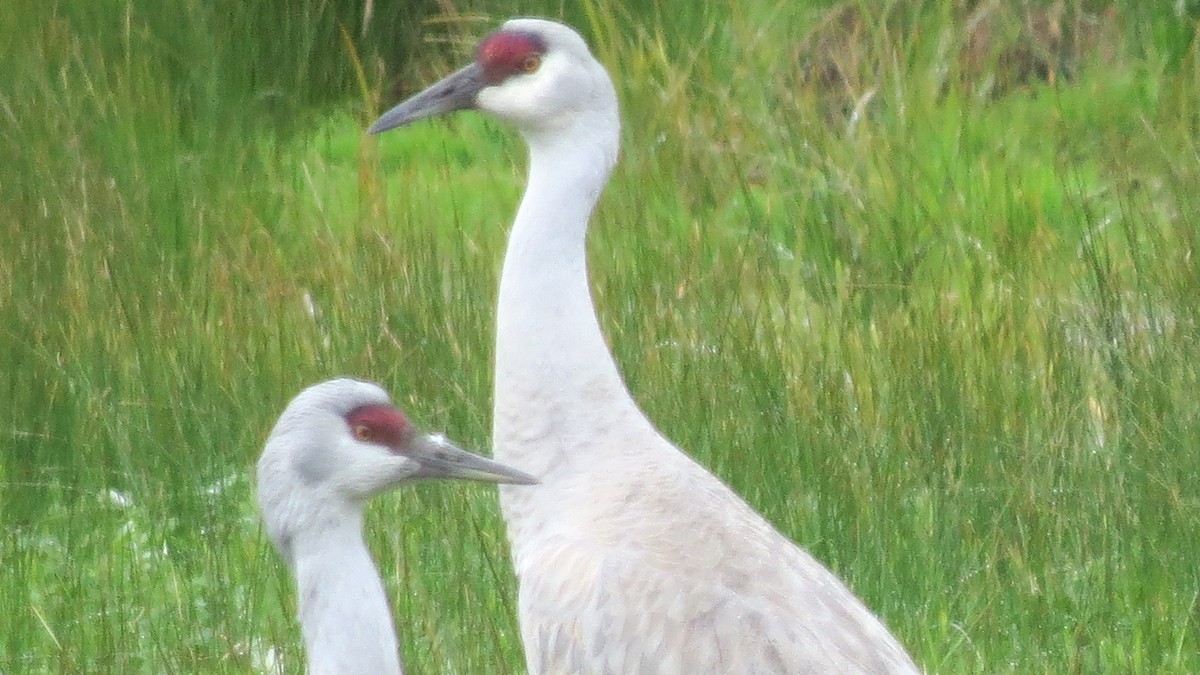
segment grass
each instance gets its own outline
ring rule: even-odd
[[[612,346],[634,393],[659,426],[852,585],[930,672],[1200,672],[1200,401],[1199,271],[1200,153],[1194,16],[1080,1],[1055,6],[953,3],[752,3],[665,18],[650,6],[582,4],[567,11],[618,81],[624,111],[624,157],[596,216],[591,241],[593,290]],[[380,54],[425,54],[401,67],[409,88],[448,70],[494,20],[460,18],[422,25],[422,39],[384,50],[404,16],[382,17],[347,50],[338,26],[358,27],[360,15],[314,3],[288,19],[189,6],[186,23],[137,1],[106,13],[88,3],[29,3],[0,17],[0,35],[28,48],[0,53],[7,84],[0,91],[0,371],[0,672],[259,672],[301,661],[290,581],[258,527],[249,475],[265,435],[287,399],[308,383],[346,372],[384,382],[414,417],[478,449],[488,446],[492,306],[506,229],[523,184],[523,149],[513,134],[471,114],[370,140],[359,132],[388,93]],[[408,664],[415,673],[520,671],[512,578],[493,492],[485,487],[427,484],[372,505],[370,540],[389,583]],[[523,12],[560,15],[556,6],[471,7],[490,18]]]

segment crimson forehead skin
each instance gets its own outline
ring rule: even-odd
[[[350,412],[346,417],[347,422],[352,430],[365,427],[367,437],[373,441],[383,444],[395,450],[400,450],[410,430],[411,426],[404,414],[393,406],[371,405],[358,408]]]
[[[523,31],[507,30],[499,30],[489,35],[482,40],[476,54],[476,61],[483,69],[486,82],[496,84],[519,72],[523,72],[522,67],[528,57],[543,55],[547,47],[539,35]]]

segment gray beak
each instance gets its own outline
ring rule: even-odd
[[[418,432],[407,445],[406,457],[420,464],[420,469],[411,476],[415,478],[445,478],[471,480],[485,482],[531,485],[538,482],[535,478],[522,472],[463,450],[440,434],[429,434]]]
[[[394,107],[376,120],[368,130],[372,135],[411,123],[420,119],[474,107],[476,94],[486,85],[483,68],[475,62],[450,75]]]

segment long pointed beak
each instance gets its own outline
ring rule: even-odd
[[[483,68],[478,63],[473,63],[450,75],[394,107],[374,122],[367,131],[373,135],[401,126],[409,124],[420,119],[474,107],[476,94],[486,85]]]
[[[420,464],[420,469],[411,477],[416,478],[446,478],[470,480],[486,482],[530,485],[538,482],[534,477],[507,466],[465,451],[440,434],[430,434],[419,432],[409,443],[405,455]]]

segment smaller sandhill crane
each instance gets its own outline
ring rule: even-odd
[[[363,508],[366,500],[410,480],[425,478],[452,478],[501,483],[531,484],[537,481],[524,473],[464,451],[440,435],[418,431],[392,403],[384,390],[373,384],[342,377],[308,387],[290,402],[270,434],[257,466],[257,497],[268,534],[296,578],[299,623],[303,631],[309,675],[396,674],[403,673],[390,606],[380,576],[363,539]]]
[[[919,670],[887,628],[833,573],[778,531],[727,486],[660,434],[629,394],[603,336],[589,292],[585,239],[590,215],[618,157],[619,119],[616,93],[608,74],[576,31],[557,22],[515,18],[482,40],[473,62],[385,113],[369,130],[375,133],[454,110],[477,109],[518,129],[531,151],[527,186],[512,228],[501,276],[496,322],[494,453],[498,460],[515,463],[538,475],[539,485],[526,489],[501,487],[500,494],[519,581],[520,619],[529,672],[541,673],[767,673],[910,674]]]

